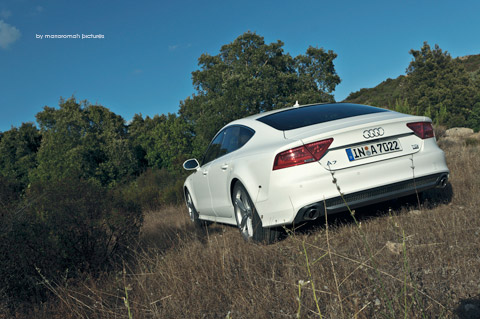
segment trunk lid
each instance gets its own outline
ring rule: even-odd
[[[283,132],[286,139],[299,140],[304,144],[330,138],[334,139],[327,152],[320,160],[320,164],[327,170],[338,170],[376,162],[402,156],[413,154],[421,150],[423,146],[423,140],[416,136],[411,129],[407,127],[406,123],[429,120],[424,117],[417,117],[394,112],[369,114],[300,128]]]

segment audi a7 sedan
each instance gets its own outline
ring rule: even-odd
[[[277,239],[283,225],[293,225],[314,220],[326,213],[331,214],[412,194],[436,187],[444,187],[447,183],[449,175],[444,153],[437,145],[431,121],[428,117],[409,115],[370,106],[346,103],[295,106],[258,114],[231,122],[221,129],[213,139],[201,160],[193,159],[185,161],[183,168],[194,171],[184,182],[184,194],[190,218],[198,226],[210,222],[216,222],[236,225],[244,239],[269,243]]]

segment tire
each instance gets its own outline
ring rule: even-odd
[[[281,232],[278,228],[266,228],[262,227],[262,222],[248,193],[243,185],[238,181],[234,186],[232,197],[232,202],[233,202],[235,218],[240,232],[243,238],[247,241],[262,242],[260,243],[270,244],[278,240]]]
[[[199,216],[194,205],[192,198],[188,190],[185,190],[185,196],[186,204],[188,211],[190,219],[194,225],[196,229],[202,229],[206,227],[206,223],[203,221],[199,219]]]

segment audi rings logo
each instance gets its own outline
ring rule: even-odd
[[[381,127],[377,127],[379,128],[375,128],[366,130],[363,131],[363,137],[366,139],[374,138],[379,137],[384,135],[384,129]]]

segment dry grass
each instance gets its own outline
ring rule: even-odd
[[[245,243],[235,228],[227,226],[211,225],[206,232],[196,232],[190,224],[185,207],[174,207],[147,214],[140,245],[135,251],[135,262],[126,266],[126,271],[113,274],[106,274],[98,280],[86,280],[73,286],[63,284],[52,287],[59,299],[30,312],[37,318],[314,318],[469,318],[480,302],[480,193],[480,147],[473,146],[450,145],[446,153],[451,175],[451,187],[444,190],[429,191],[422,199],[422,207],[408,205],[404,200],[358,210],[355,214],[357,223],[347,214],[329,217],[327,228],[324,220],[294,232],[278,243],[268,246]]]

